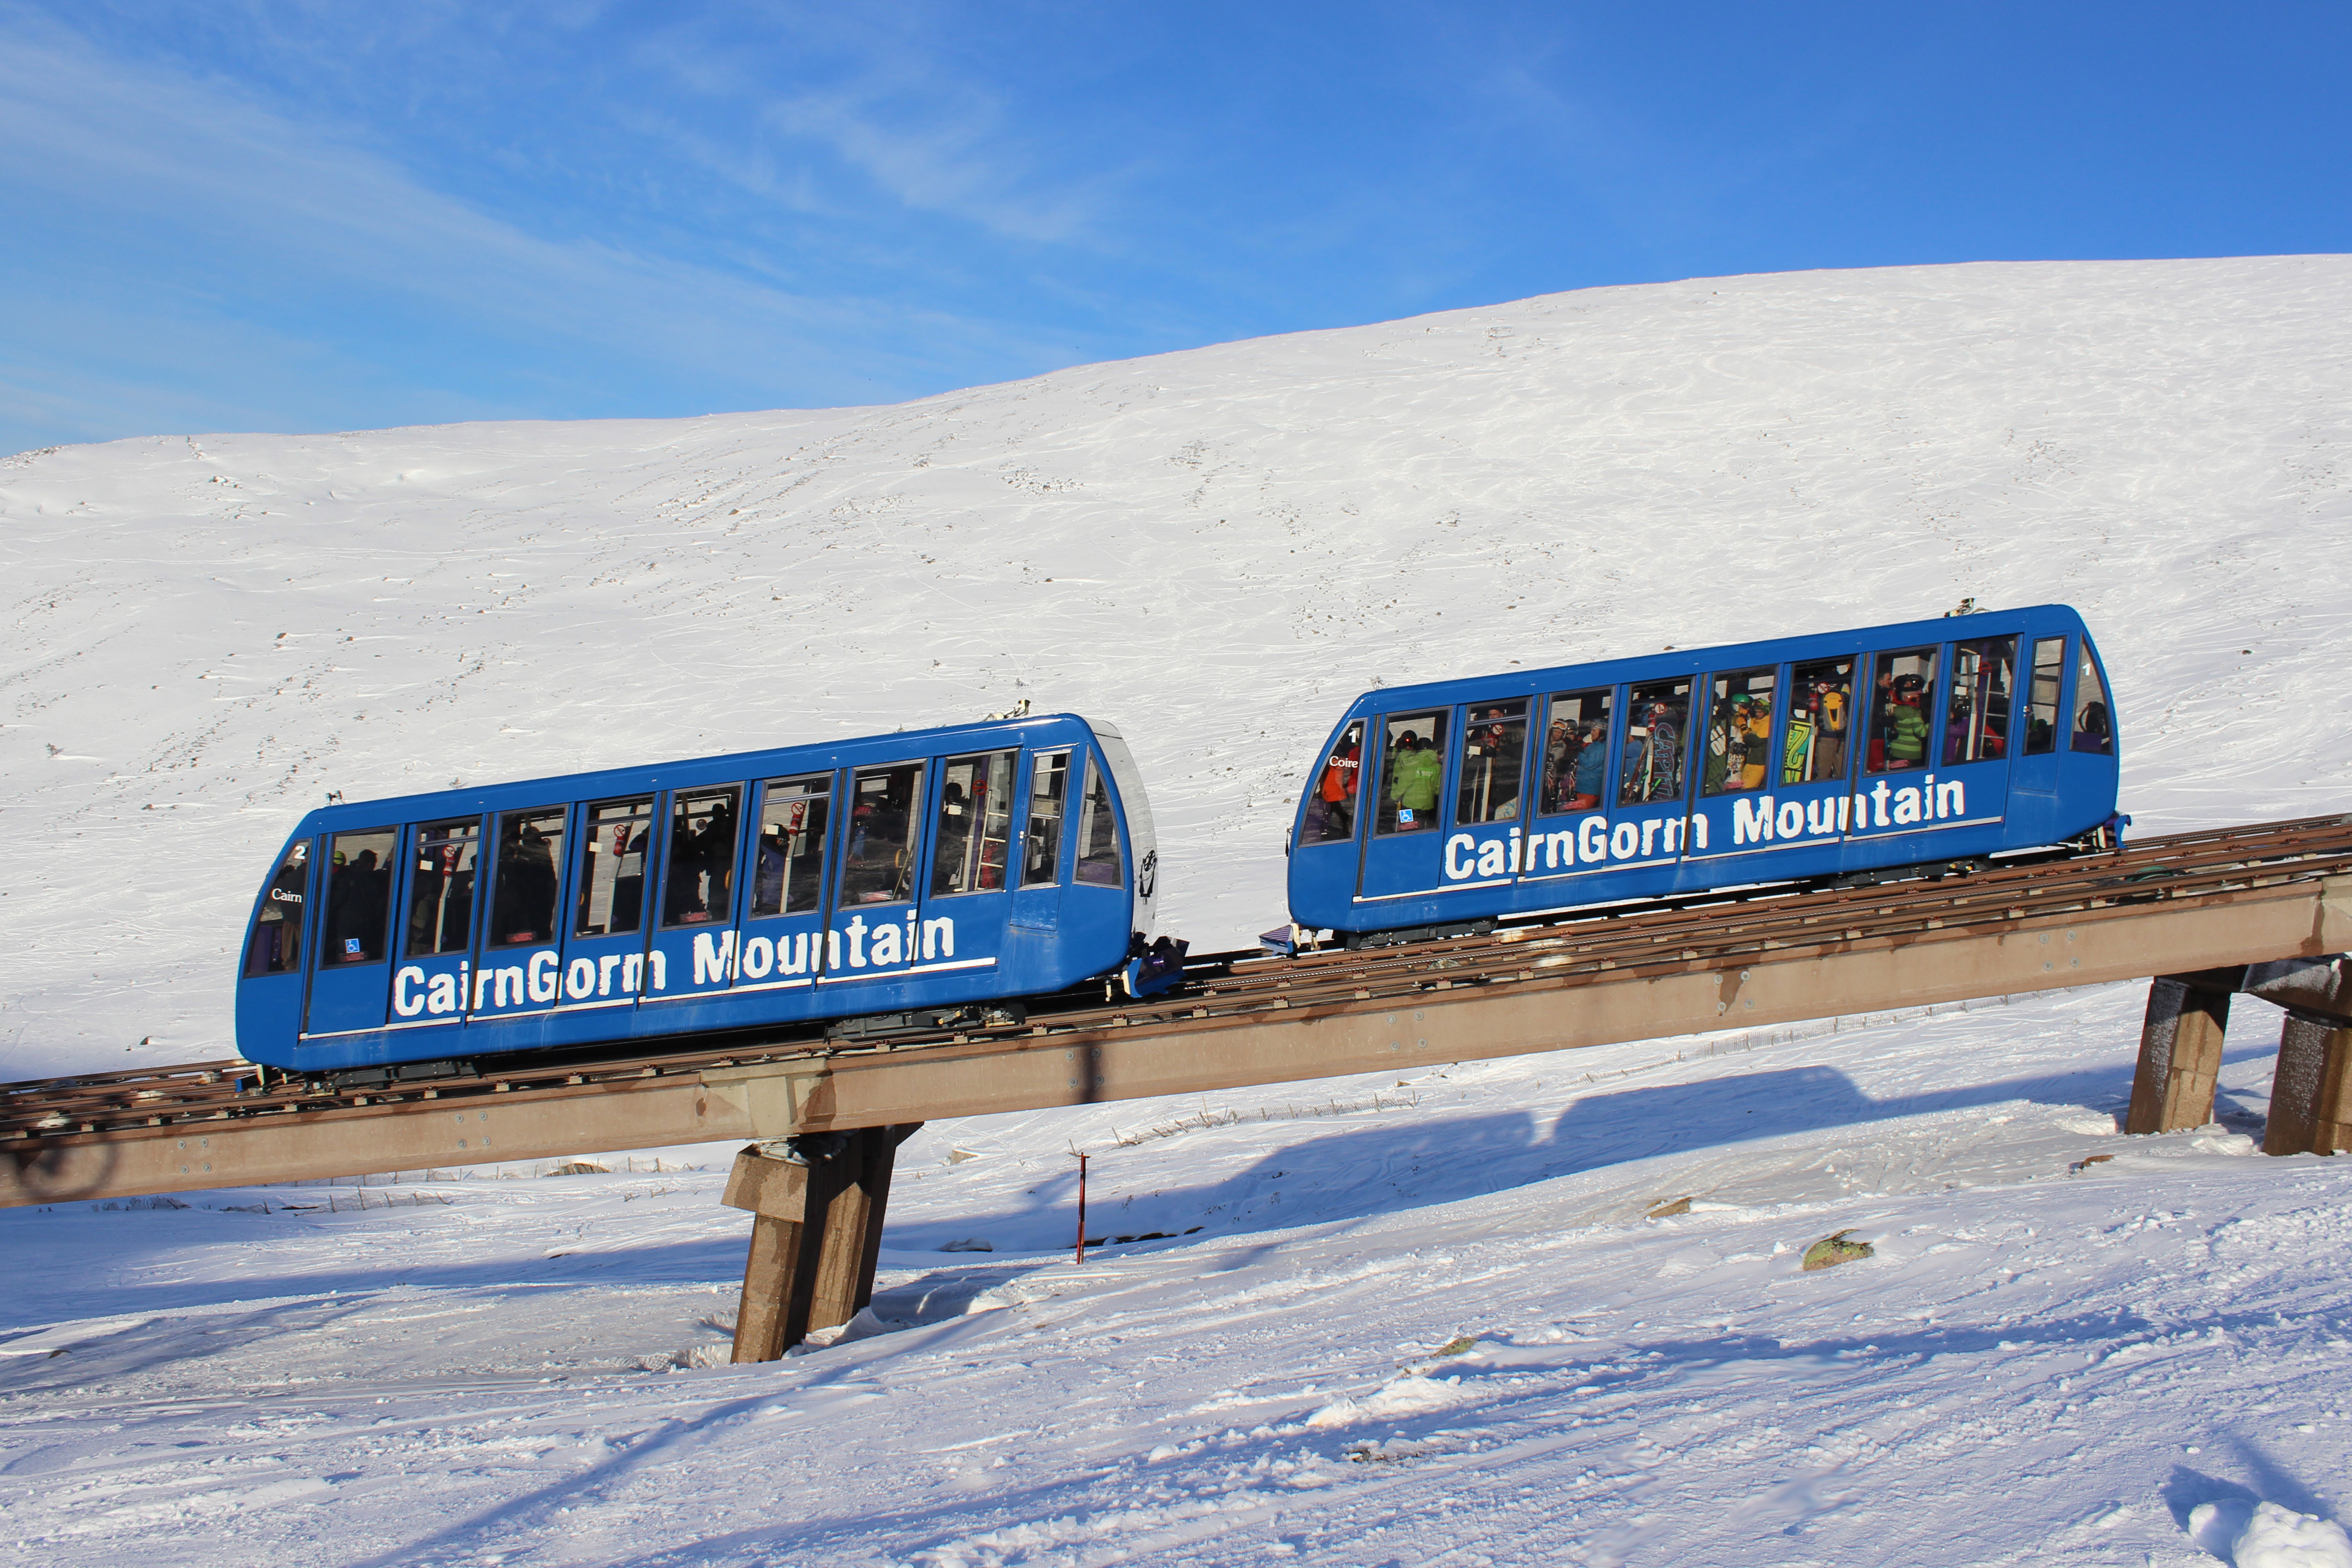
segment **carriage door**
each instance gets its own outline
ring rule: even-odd
[[[1034,754],[1029,761],[1025,821],[1018,825],[1021,834],[1010,922],[1013,928],[1052,933],[1059,930],[1065,823],[1068,813],[1071,754],[1067,750]]]
[[[736,975],[739,910],[736,889],[740,862],[739,820],[742,786],[732,784],[670,792],[662,857],[658,919],[646,959],[646,1002],[718,992],[730,987]]]
[[[1695,858],[1751,853],[1804,840],[1803,808],[1777,784],[1785,769],[1776,765],[1774,741],[1780,723],[1782,673],[1776,666],[1710,674],[1699,687],[1705,709],[1695,758],[1699,787],[1687,850]],[[1829,835],[1835,835],[1834,800],[1827,805]],[[1777,830],[1785,824],[1795,830],[1784,836]]]
[[[915,943],[923,883],[919,861],[926,765],[919,762],[856,769],[851,772],[843,845],[820,985],[835,985],[904,973]],[[852,1009],[861,1005],[853,996],[835,1005]]]
[[[1384,715],[1375,730],[1381,744],[1374,773],[1360,783],[1360,802],[1370,791],[1375,811],[1370,840],[1365,846],[1359,901],[1433,891],[1444,884],[1441,862],[1444,836],[1441,825],[1449,709]]]
[[[2010,749],[2018,703],[2018,637],[2002,637],[1959,643],[1950,648],[1949,688],[1933,778],[1925,786],[1929,790],[1927,817],[1938,827],[1998,820],[2005,815],[2011,770]]]
[[[1439,860],[1446,888],[1490,886],[1515,879],[1521,871],[1526,813],[1526,769],[1530,698],[1470,703],[1464,710],[1455,770],[1454,810]]]
[[[488,910],[470,999],[471,1015],[478,1020],[508,1016],[545,1014],[554,1009],[561,994],[562,973],[562,888],[568,810],[564,805],[499,813],[496,820]]]
[[[2021,721],[2009,738],[2012,747],[2011,786],[2015,791],[2042,797],[2036,803],[2045,809],[2053,806],[2057,784],[2057,752],[2062,734],[2062,700],[2066,668],[2066,637],[2056,636],[2032,639],[2031,664],[2025,674],[2027,687]]]
[[[770,780],[761,784],[745,924],[739,957],[738,992],[811,988],[823,963],[826,856],[830,847],[836,774],[825,773]]]
[[[908,964],[926,971],[982,966],[1003,952],[1015,895],[1010,886],[1013,811],[1018,752],[1005,750],[947,759],[941,769],[934,816],[929,892],[920,912],[923,918],[909,937]],[[913,937],[919,934],[919,952],[914,951]]]
[[[652,795],[592,803],[583,808],[573,853],[562,1007],[565,1011],[631,1006],[644,988],[646,952],[646,920],[651,857]]]
[[[396,828],[386,827],[331,835],[321,940],[314,944],[315,964],[306,1014],[304,1035],[313,1037],[383,1029],[387,1021],[389,978],[387,962],[393,863],[399,834]]]
[[[1939,707],[1939,648],[1931,646],[1882,651],[1871,660],[1871,685],[1863,692],[1856,715],[1863,750],[1859,773],[1852,785],[1850,833],[1856,838],[1914,832],[1933,825],[1934,798],[1928,780],[1937,752],[1934,717]]]
[[[458,1023],[467,1010],[481,825],[478,816],[415,825],[411,828],[406,857],[406,904],[391,1000],[394,1025]]]

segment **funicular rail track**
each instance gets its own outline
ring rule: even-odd
[[[1528,921],[1480,936],[1280,958],[1226,953],[1194,962],[1186,986],[1151,1001],[1034,1013],[1024,1024],[856,1041],[802,1038],[599,1059],[511,1059],[478,1075],[326,1094],[232,1060],[0,1086],[0,1205],[524,1159],[689,1142],[901,1125],[931,1118],[1185,1092],[1696,1032],[2342,952],[2352,947],[2352,816],[2331,816],[2147,838],[2122,851],[1821,892],[1767,888],[1623,912]]]

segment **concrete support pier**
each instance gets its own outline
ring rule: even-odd
[[[2352,1151],[2352,968],[2341,955],[2272,962],[2158,977],[2152,981],[2126,1131],[2136,1135],[2199,1127],[2211,1121],[2231,996],[2239,993],[2273,1004],[2286,1011],[2264,1137],[2264,1152],[2273,1154]]]
[[[919,1122],[847,1131],[839,1152],[804,1165],[763,1152],[769,1145],[752,1144],[739,1152],[722,1202],[754,1215],[732,1353],[735,1363],[776,1360],[812,1331],[844,1324],[870,1302],[897,1146],[922,1125]]]
[[[2284,1025],[2263,1144],[2266,1154],[2331,1153],[2352,1149],[2352,1026],[2290,1013]]]
[[[2242,985],[2243,969],[2158,977],[2151,984],[2126,1131],[2136,1135],[2199,1127],[2213,1121],[2216,1079],[2221,1068],[2231,994]]]

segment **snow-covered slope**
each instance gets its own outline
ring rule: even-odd
[[[2218,1125],[2158,1139],[2118,1139],[2142,994],[2127,985],[1706,1041],[1653,1042],[1383,1078],[933,1124],[903,1150],[875,1311],[839,1343],[763,1368],[711,1365],[732,1314],[746,1226],[716,1202],[730,1150],[669,1151],[604,1176],[480,1170],[419,1185],[187,1194],[178,1206],[0,1212],[0,1516],[44,1563],[595,1565],[1604,1564],[2352,1565],[2342,1479],[2352,1458],[2352,1163],[2256,1156],[2276,1015],[2250,1003],[2233,1016]],[[1279,913],[1279,830],[1301,770],[1343,696],[1383,680],[2061,596],[2090,615],[2116,679],[2128,808],[2156,828],[2352,806],[2347,574],[2352,260],[1981,267],[1722,280],[1592,293],[1086,370],[887,409],[626,424],[157,441],[26,456],[0,469],[13,616],[2,826],[21,863],[0,885],[0,1077],[215,1052],[227,1044],[228,950],[270,849],[322,790],[363,794],[969,716],[1022,698],[1113,718],[1136,740],[1161,824],[1170,924],[1211,943],[1237,940]],[[1082,1148],[1097,1236],[1178,1234],[1065,1261]],[[1803,1249],[1842,1231],[1874,1256],[1809,1274]]]
[[[2126,805],[2146,828],[2325,810],[2352,787],[2352,682],[2344,678],[2352,510],[2352,258],[1991,266],[1745,278],[1580,292],[1412,321],[1221,346],[876,409],[288,437],[173,437],[24,455],[0,462],[0,558],[9,595],[0,827],[20,858],[0,886],[0,1078],[219,1054],[229,1046],[230,953],[268,859],[299,810],[340,789],[347,797],[973,717],[1019,699],[1110,718],[1134,738],[1161,824],[1165,925],[1212,946],[1238,942],[1280,916],[1280,826],[1338,702],[1381,682],[1934,614],[1957,603],[2074,602],[2104,637],[2125,738]]]

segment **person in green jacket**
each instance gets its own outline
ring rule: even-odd
[[[1895,680],[1885,719],[1885,747],[1886,765],[1890,770],[1920,766],[1924,756],[1929,726],[1921,708],[1925,681],[1917,675],[1904,675]]]
[[[1397,831],[1415,831],[1434,826],[1434,808],[1442,782],[1442,762],[1434,748],[1409,730],[1402,734],[1391,761],[1389,783]]]

